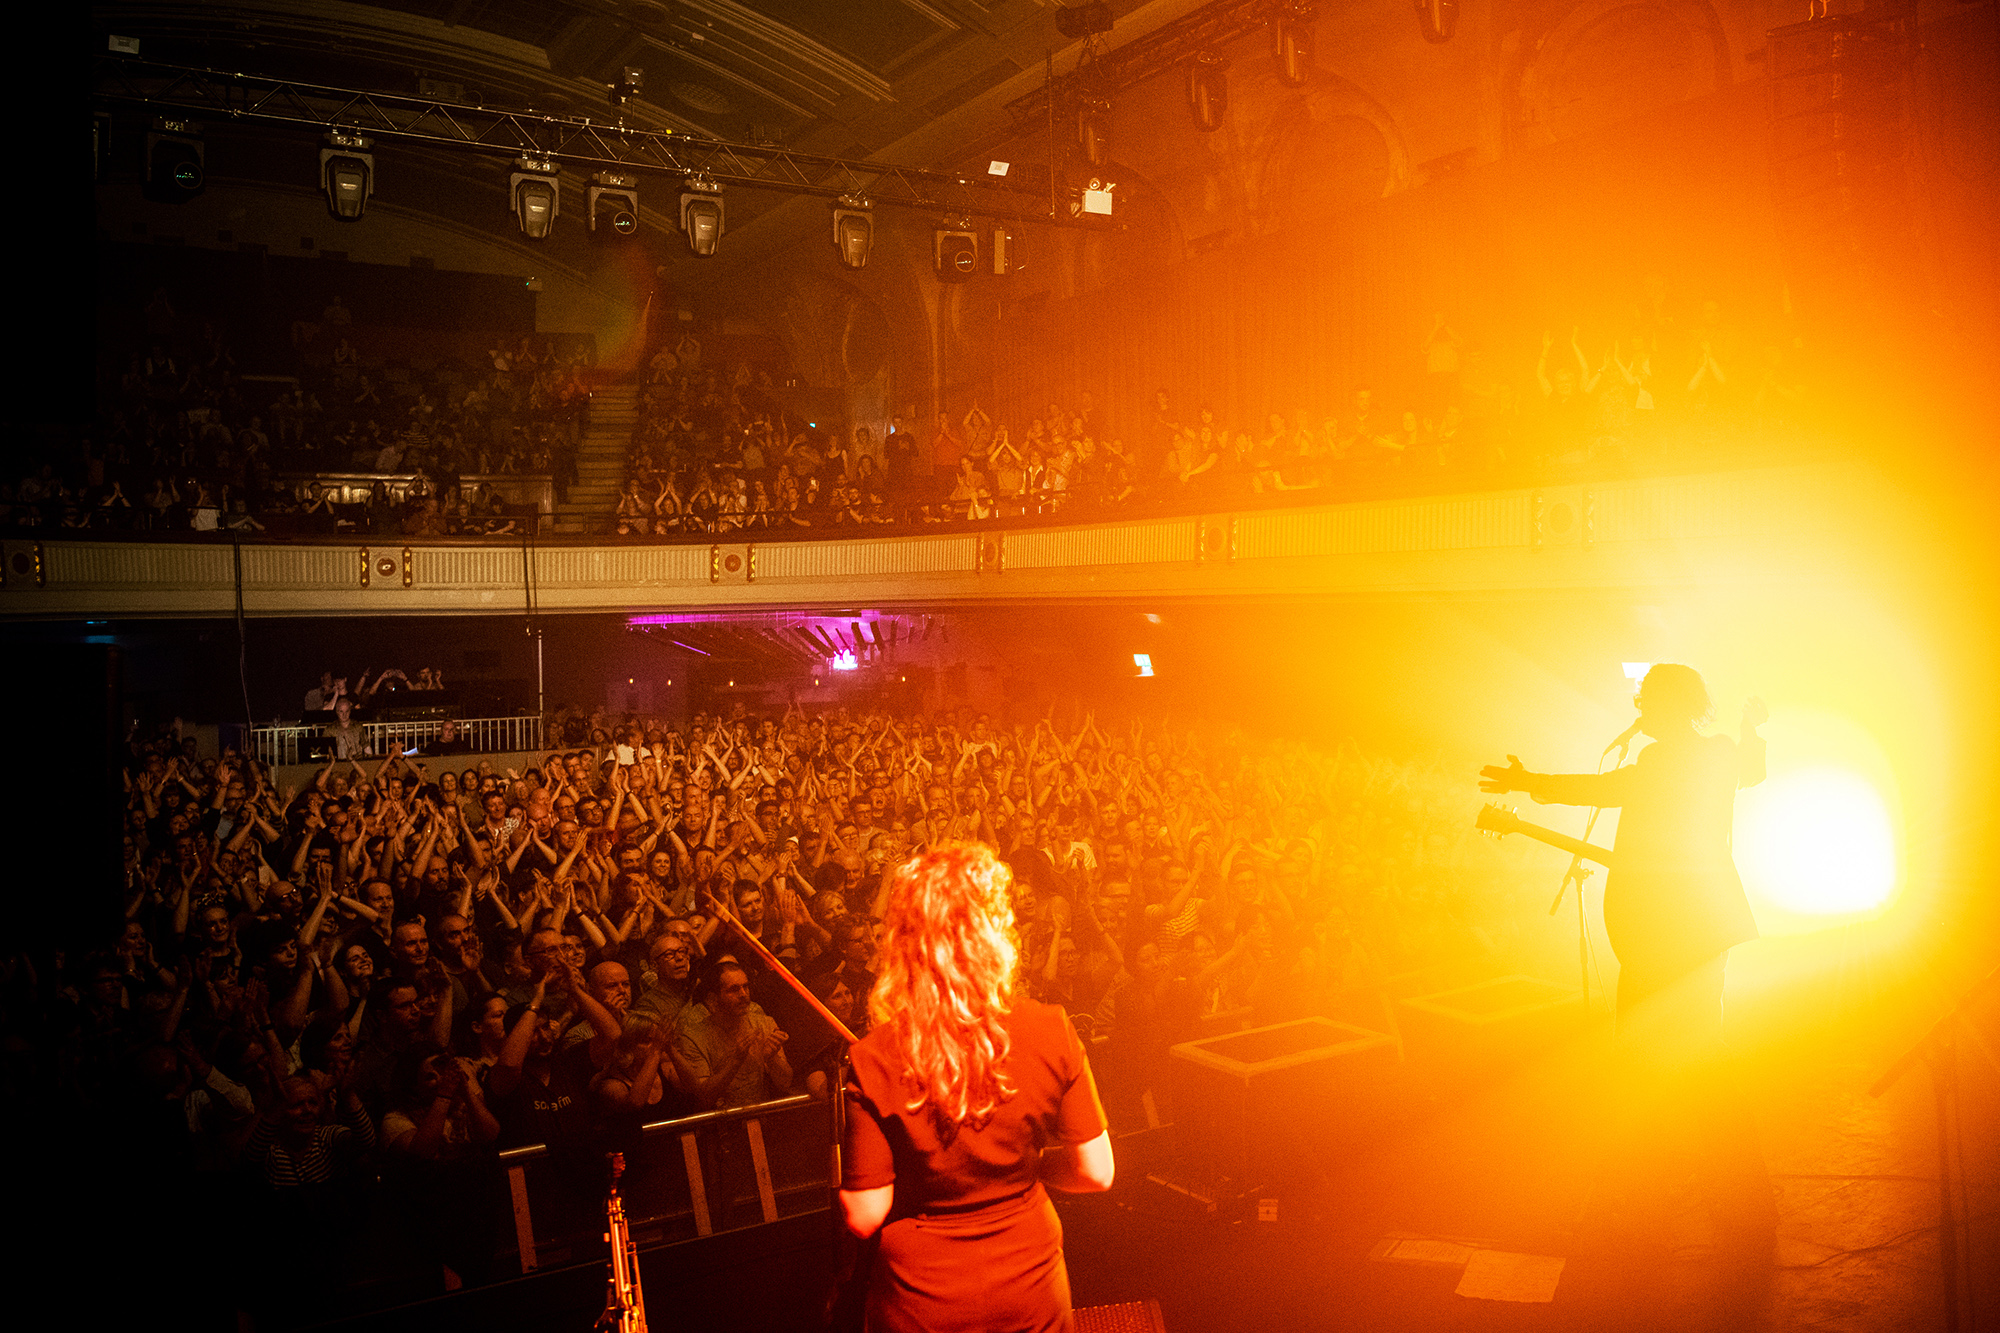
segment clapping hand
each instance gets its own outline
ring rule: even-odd
[[[787,1039],[787,1034],[774,1030],[755,1030],[743,1033],[737,1040],[737,1050],[745,1058],[762,1064],[780,1050]]]
[[[1741,730],[1745,733],[1753,731],[1769,720],[1769,709],[1761,697],[1751,696],[1744,704],[1741,720]]]
[[[776,907],[782,924],[795,928],[807,917],[803,902],[796,893],[787,888],[779,887],[774,895]]]
[[[464,1069],[457,1059],[447,1056],[439,1056],[436,1061],[437,1081],[437,1096],[441,1099],[458,1100],[465,1095],[467,1087],[467,1077]]]

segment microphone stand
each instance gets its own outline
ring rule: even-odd
[[[1573,855],[1549,910],[1550,917],[1557,913],[1571,884],[1575,884],[1578,922],[1578,959],[1585,1021],[1589,1018],[1591,1006],[1591,991],[1587,918],[1584,889],[1584,881],[1594,872],[1584,865],[1582,855]],[[1633,736],[1629,732],[1605,751],[1607,755],[1614,746],[1618,752],[1614,770],[1622,766]],[[1601,814],[1601,807],[1592,807],[1582,837],[1587,843]],[[1598,771],[1603,772],[1601,755]]]
[[[595,1326],[599,1333],[648,1333],[636,1242],[632,1239],[618,1181],[625,1169],[623,1153],[607,1153],[609,1176],[606,1237],[610,1251],[610,1268],[606,1307]]]
[[[1584,888],[1584,881],[1594,872],[1583,864],[1582,856],[1573,855],[1548,913],[1553,917],[1560,908],[1570,885],[1575,883],[1578,926],[1578,955],[1584,1018],[1588,1020],[1591,1008],[1591,991],[1587,921]],[[1596,818],[1594,809],[1583,836],[1587,841]]]

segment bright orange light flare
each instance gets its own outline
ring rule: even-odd
[[[1897,887],[1897,847],[1888,807],[1873,784],[1852,769],[1816,765],[1774,776],[1761,788],[1743,794],[1739,810],[1735,857],[1750,894],[1789,912],[1811,917],[1872,911],[1888,902]]]

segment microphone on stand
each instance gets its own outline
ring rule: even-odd
[[[1635,721],[1606,746],[1603,753],[1607,754],[1614,749],[1618,749],[1622,752],[1641,731],[1643,724],[1643,718]]]

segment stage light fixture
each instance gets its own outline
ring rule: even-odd
[[[1094,215],[1109,216],[1114,213],[1116,183],[1096,176],[1088,180],[1072,199],[1070,209],[1072,216]]]
[[[112,116],[107,112],[99,111],[92,114],[92,147],[93,181],[103,181],[112,141]]]
[[[628,237],[636,233],[639,226],[638,178],[634,176],[609,172],[593,174],[587,191],[587,211],[588,231],[593,235]]]
[[[701,177],[690,177],[680,197],[679,215],[681,227],[693,252],[700,256],[713,256],[724,228],[724,208],[720,185]]]
[[[997,276],[1004,276],[1026,267],[1019,253],[1017,236],[1005,226],[997,226],[993,229],[991,245],[992,272]]]
[[[844,266],[857,270],[865,268],[872,249],[873,231],[873,215],[869,199],[852,196],[843,196],[836,200],[832,215],[834,245]]]
[[[529,156],[516,159],[516,170],[510,175],[510,204],[517,217],[522,233],[531,239],[546,239],[559,212],[559,166],[553,159]]]
[[[1056,26],[1061,34],[1073,40],[1112,31],[1114,21],[1110,6],[1102,0],[1093,0],[1080,6],[1059,8],[1056,14]]]
[[[979,253],[978,238],[967,222],[948,222],[934,233],[934,265],[940,281],[965,282],[976,274],[979,268]]]
[[[1110,139],[1109,116],[1112,108],[1108,100],[1086,97],[1078,103],[1078,147],[1086,163],[1093,168],[1102,168],[1110,157]]]
[[[374,160],[370,151],[371,141],[361,136],[336,130],[329,135],[319,154],[321,183],[331,215],[343,220],[358,220],[363,214],[367,200],[372,196]]]
[[[193,122],[160,118],[148,133],[146,143],[145,194],[158,202],[181,203],[200,195],[205,186],[205,147],[200,126]]]
[[[1454,34],[1458,20],[1459,0],[1415,0],[1415,7],[1422,35],[1427,42],[1434,44],[1448,42]]]
[[[1310,80],[1313,67],[1313,7],[1302,0],[1296,0],[1285,7],[1272,19],[1273,54],[1284,82],[1293,86],[1302,86]]]
[[[620,81],[615,84],[607,85],[612,105],[622,106],[639,98],[643,90],[644,72],[643,68],[626,66],[622,68]]]
[[[1228,61],[1211,52],[1202,52],[1189,67],[1188,96],[1190,111],[1197,129],[1204,133],[1212,133],[1223,125],[1226,113],[1228,92],[1227,74]]]

